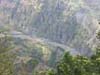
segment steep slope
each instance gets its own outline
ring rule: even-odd
[[[80,1],[72,0],[51,0],[1,0],[1,12],[0,10],[1,16],[1,25],[7,25],[11,28],[24,33],[29,34],[29,36],[34,36],[34,35],[38,37],[44,38],[49,40],[52,41],[62,44],[66,45],[70,45],[71,46],[77,50],[82,50],[87,47],[86,51],[88,48],[87,43],[90,38],[94,35],[96,30],[97,30],[98,26],[99,16],[99,0],[93,1],[95,0],[89,1],[91,0],[78,0]]]

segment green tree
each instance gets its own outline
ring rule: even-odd
[[[80,55],[75,56],[71,56],[68,52],[66,53],[65,54],[63,58],[59,63],[57,66],[57,75],[100,75],[100,46],[98,46],[96,50],[96,54],[92,55],[90,58],[83,56],[78,56]],[[97,38],[98,37],[99,40],[100,38],[100,33],[99,31]]]
[[[46,70],[48,71],[44,72],[45,71],[39,72],[39,74],[34,74],[37,75],[100,75],[100,45],[98,45],[98,47],[96,49],[96,54],[95,54],[90,57],[83,56],[79,55],[75,56],[70,55],[70,53],[68,52],[65,53],[63,57],[56,66],[58,66],[54,69],[56,70]],[[97,38],[100,39],[100,33],[99,31]]]

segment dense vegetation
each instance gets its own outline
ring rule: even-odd
[[[44,72],[39,72],[42,74],[36,74],[39,75],[100,75],[100,49],[97,49],[96,54],[97,55],[94,55],[90,58],[83,56],[81,56],[77,55],[79,56],[74,56],[74,57],[69,54],[68,52],[64,54],[64,56],[62,60],[61,59],[60,63],[57,64],[57,66],[56,71],[52,70],[51,70]]]
[[[39,72],[41,73],[36,75],[100,75],[100,48],[98,44],[98,47],[96,49],[96,54],[95,54],[90,57],[83,56],[79,55],[75,56],[70,55],[70,53],[69,52],[65,53],[62,59],[57,65],[56,69],[52,70],[49,70],[45,72]],[[100,39],[99,35],[100,37],[100,33],[98,33],[98,37],[97,35],[98,39]]]

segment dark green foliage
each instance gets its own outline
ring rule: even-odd
[[[72,56],[68,53],[65,53],[64,57],[63,58],[57,65],[57,74],[55,75],[100,75],[100,49],[97,49],[97,51],[96,55],[95,55],[90,58],[82,56]]]
[[[56,72],[57,73],[53,75],[100,75],[100,49],[99,44],[96,50],[96,54],[92,55],[90,58],[88,57],[78,55],[76,56],[72,56],[68,53],[70,52],[65,53],[62,60],[57,64]],[[100,34],[99,32],[97,37],[100,39]],[[54,73],[53,70],[52,73]],[[49,73],[48,75],[50,75]]]
[[[95,54],[90,57],[83,56],[79,55],[75,56],[70,55],[70,53],[68,52],[65,53],[63,57],[58,63],[56,66],[57,67],[53,70],[50,69],[46,71],[40,71],[33,75],[100,75],[100,49],[99,45],[96,49],[96,54]],[[98,38],[100,36],[98,33]]]

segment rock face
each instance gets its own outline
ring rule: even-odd
[[[97,42],[96,37],[96,30],[97,32],[100,28],[100,25],[98,24],[100,20],[100,0],[0,0],[0,28],[6,28],[10,30],[11,31],[10,33],[15,36],[14,37],[16,46],[19,47],[21,46],[21,48],[17,55],[23,57],[24,55],[27,56],[31,57],[31,50],[28,54],[27,50],[29,49],[30,51],[31,47],[29,46],[28,48],[26,47],[28,43],[25,43],[25,41],[29,41],[29,37],[35,37],[37,38],[32,38],[35,40],[39,38],[41,40],[40,43],[44,43],[46,47],[49,47],[51,48],[49,52],[48,50],[50,49],[46,48],[48,54],[44,56],[42,56],[48,59],[46,62],[48,61],[49,63],[49,59],[48,58],[50,58],[50,62],[49,64],[51,67],[52,63],[57,62],[53,60],[55,60],[56,59],[51,56],[50,55],[52,55],[58,54],[59,58],[63,53],[62,51],[70,50],[72,55],[75,55],[80,54],[89,56],[92,54],[91,49],[92,51],[92,47],[94,47]],[[13,31],[20,32],[21,32],[20,36],[19,36],[17,37],[13,34],[11,32],[15,32]],[[21,37],[25,37],[24,39],[25,40],[21,42],[20,39],[22,39]],[[26,37],[27,36],[21,36],[23,34],[28,36],[26,40]],[[44,59],[36,56],[38,56],[39,55],[35,56],[39,59]],[[40,54],[39,54],[41,57],[41,50],[40,48]],[[44,60],[42,63],[45,62]],[[35,44],[33,45],[38,45],[36,44]],[[36,52],[38,53],[37,50]],[[35,57],[34,55],[33,57]],[[34,49],[33,50],[34,52]]]

